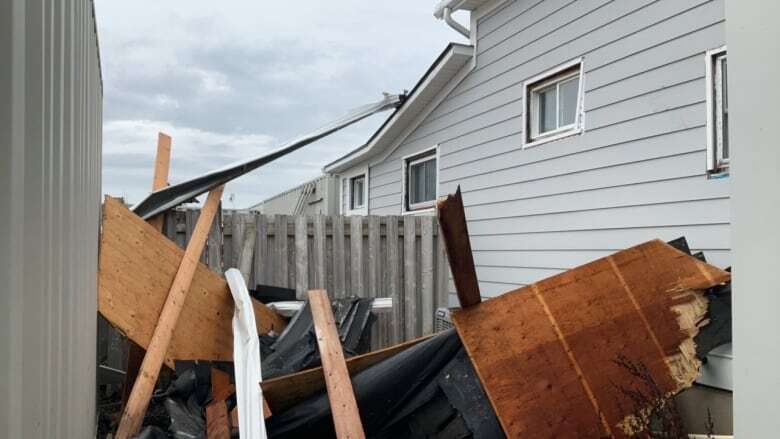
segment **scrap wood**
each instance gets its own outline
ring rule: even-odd
[[[322,367],[314,368],[264,381],[261,384],[265,401],[277,412],[282,412],[315,395],[325,388],[325,378]],[[348,372],[352,376],[435,335],[431,334],[383,349],[356,356],[346,360]]]
[[[134,435],[139,431],[172,338],[180,315],[187,298],[211,225],[217,212],[224,187],[220,186],[210,192],[204,204],[191,239],[186,248],[185,252],[172,283],[150,341],[139,372],[124,410],[116,435],[117,439],[125,439]]]
[[[474,263],[460,188],[458,185],[456,193],[448,196],[444,199],[437,202],[437,215],[441,233],[444,238],[444,242],[458,299],[462,309],[482,302]]]
[[[207,439],[229,439],[231,436],[230,420],[228,417],[228,413],[226,404],[224,400],[214,401],[206,406],[206,425],[207,427],[206,434]]]
[[[171,137],[161,132],[159,132],[152,186],[152,191],[158,190],[167,186],[170,167],[171,143]],[[129,397],[130,392],[135,381],[146,350],[130,340],[126,361],[126,376],[124,382],[122,403],[123,407]],[[158,231],[162,231],[164,220],[164,214],[160,214],[150,218],[147,222]]]
[[[325,290],[310,290],[309,297],[318,346],[322,362],[322,366],[336,434],[338,438],[364,438],[365,436],[352,385],[346,364],[330,301]]]
[[[104,205],[100,254],[99,287],[98,307],[101,314],[113,325],[142,347],[147,347],[184,253],[181,249],[124,206],[119,200],[107,197]],[[225,279],[202,264],[198,264],[193,280],[189,297],[185,304],[165,358],[166,364],[173,368],[173,360],[232,361],[232,337],[231,320],[234,305]],[[284,320],[271,310],[257,301],[253,301],[259,334],[270,331],[281,332],[285,325]]]
[[[230,375],[223,371],[212,366],[211,371],[211,377],[212,399],[215,401],[223,401],[229,398],[235,391],[235,385],[230,383]]]
[[[641,389],[646,386],[621,365],[621,359],[643,366],[663,394],[671,395],[691,385],[696,377],[700,363],[696,356],[693,338],[706,322],[707,301],[702,291],[727,281],[730,277],[728,273],[685,254],[660,241],[655,240],[617,253],[452,314],[454,323],[502,426],[508,437],[626,437],[636,433],[631,427],[635,406],[625,391]]]

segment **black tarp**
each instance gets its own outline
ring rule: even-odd
[[[500,438],[505,436],[470,363],[455,330],[449,330],[410,348],[354,376],[352,381],[366,436],[374,438],[461,438],[472,437],[477,439]],[[282,413],[276,413],[266,421],[270,438],[335,437],[328,396],[324,392]]]

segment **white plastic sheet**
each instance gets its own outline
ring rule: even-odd
[[[260,385],[262,378],[261,373],[260,348],[252,302],[244,279],[239,270],[232,268],[224,273],[235,303],[235,309],[232,325],[234,341],[234,360],[235,380],[239,418],[239,434],[242,439],[267,439],[263,413],[262,392]]]

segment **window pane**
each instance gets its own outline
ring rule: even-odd
[[[579,75],[560,84],[560,97],[559,120],[559,126],[567,126],[575,123],[579,90]]]
[[[721,113],[722,111],[722,157],[727,160],[730,156],[730,153],[728,139],[729,132],[728,127],[728,113],[727,66],[727,58],[723,57],[720,61],[721,65],[721,82],[722,104]]]
[[[352,179],[351,198],[351,209],[361,208],[364,204],[364,199],[365,177],[361,176]]]
[[[412,204],[418,203],[422,197],[422,192],[421,185],[422,187],[424,168],[419,164],[415,164],[410,166],[409,198],[409,203]]]
[[[424,196],[425,201],[430,201],[435,200],[436,194],[436,160],[432,160],[425,162],[426,169],[425,198]]]
[[[539,118],[540,122],[539,127],[539,132],[542,133],[554,130],[557,128],[557,120],[556,116],[557,108],[557,86],[553,86],[550,88],[545,89],[538,92],[539,106]]]

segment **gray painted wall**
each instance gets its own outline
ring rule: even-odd
[[[477,66],[387,160],[370,168],[370,211],[372,215],[401,213],[401,157],[437,144],[440,148],[440,193],[452,192],[461,184],[483,296],[492,296],[652,238],[668,240],[685,235],[694,250],[704,250],[712,263],[724,267],[730,265],[730,179],[712,180],[706,178],[705,51],[725,44],[724,0],[547,0],[543,1],[515,0],[478,21]],[[585,134],[521,150],[523,97],[522,81],[583,55],[585,67]]]
[[[777,366],[780,356],[780,320],[776,317],[780,306],[778,291],[780,278],[778,218],[780,214],[780,174],[778,170],[780,151],[778,147],[777,124],[780,89],[777,80],[780,75],[780,30],[777,25],[780,15],[780,3],[775,1],[742,0],[727,2],[729,50],[729,88],[739,93],[731,93],[730,122],[732,144],[749,146],[735,149],[732,158],[734,186],[733,232],[734,246],[734,287],[736,292],[733,300],[735,361],[734,366],[734,408],[735,438],[776,437],[780,428],[780,377]]]
[[[265,214],[281,214],[292,215],[305,185],[311,183],[315,183],[315,189],[313,193],[307,197],[303,214],[308,215],[339,215],[338,178],[333,176],[323,176],[272,197],[253,207],[249,210],[255,210]]]
[[[97,262],[100,204],[101,131],[102,89],[92,1],[84,0],[9,0],[0,2],[0,153],[0,291],[0,392],[0,438],[94,438]]]

